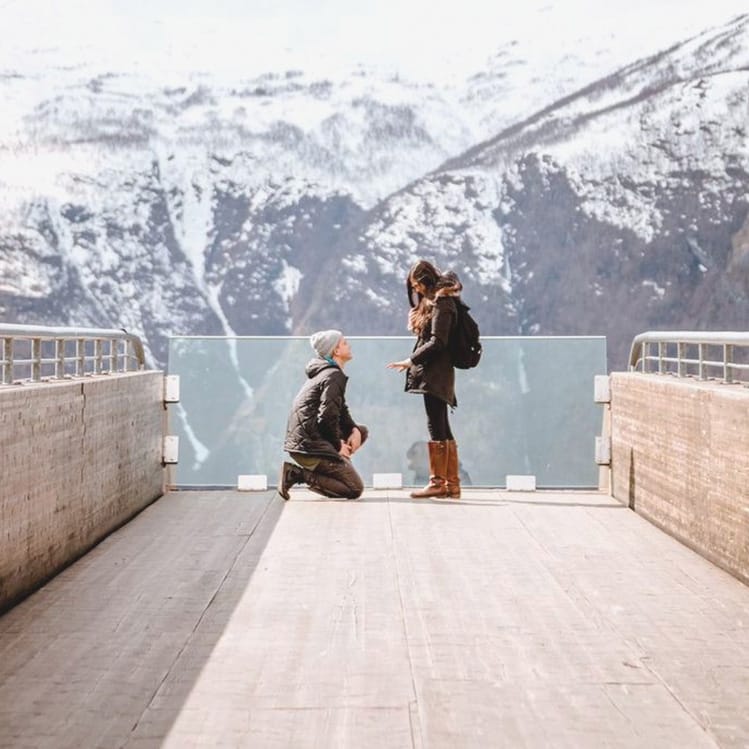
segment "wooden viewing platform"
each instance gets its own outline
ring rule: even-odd
[[[606,495],[593,492],[512,492],[468,490],[461,501],[411,501],[404,491],[367,491],[359,502],[331,501],[297,490],[286,504],[275,493],[173,492],[162,498],[0,619],[0,747],[41,747],[349,747],[353,749],[411,747],[749,747],[749,589]]]

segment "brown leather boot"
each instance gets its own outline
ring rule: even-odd
[[[446,441],[447,447],[446,480],[447,496],[458,500],[461,496],[461,491],[459,469],[459,462],[457,444],[455,440],[450,440]]]
[[[428,445],[430,472],[430,479],[428,484],[424,488],[411,492],[410,497],[415,498],[447,497],[446,473],[447,449],[447,441],[429,441]]]

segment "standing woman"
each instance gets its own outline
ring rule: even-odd
[[[457,445],[449,425],[448,406],[454,408],[457,404],[454,387],[455,375],[448,344],[450,334],[455,325],[457,313],[454,298],[459,296],[463,286],[454,273],[441,274],[429,261],[420,260],[411,267],[406,283],[410,308],[407,327],[418,337],[410,359],[389,363],[388,368],[407,372],[405,391],[423,395],[430,439],[428,446],[430,469],[429,483],[423,488],[410,493],[412,498],[446,497],[460,498],[459,467]]]

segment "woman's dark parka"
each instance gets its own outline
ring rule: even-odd
[[[457,405],[455,393],[455,374],[448,346],[450,333],[456,322],[457,312],[453,294],[448,293],[438,294],[435,300],[430,324],[426,325],[419,335],[410,358],[413,364],[407,371],[405,391],[414,393],[429,394],[442,400],[452,407]]]
[[[287,452],[343,460],[339,452],[342,440],[346,440],[357,426],[365,439],[367,429],[353,421],[345,400],[345,392],[348,378],[338,366],[322,358],[315,358],[308,363],[305,369],[307,379],[294,400],[288,422],[284,448]]]

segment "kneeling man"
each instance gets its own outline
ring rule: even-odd
[[[342,370],[352,357],[350,345],[339,330],[325,330],[312,334],[309,342],[317,355],[305,367],[307,379],[294,400],[288,422],[284,448],[296,463],[284,462],[279,477],[278,492],[285,500],[289,500],[289,490],[293,485],[304,483],[313,491],[328,497],[355,499],[363,492],[363,482],[351,462],[351,457],[365,441],[368,435],[367,428],[354,422],[346,405],[345,392],[348,378]]]

